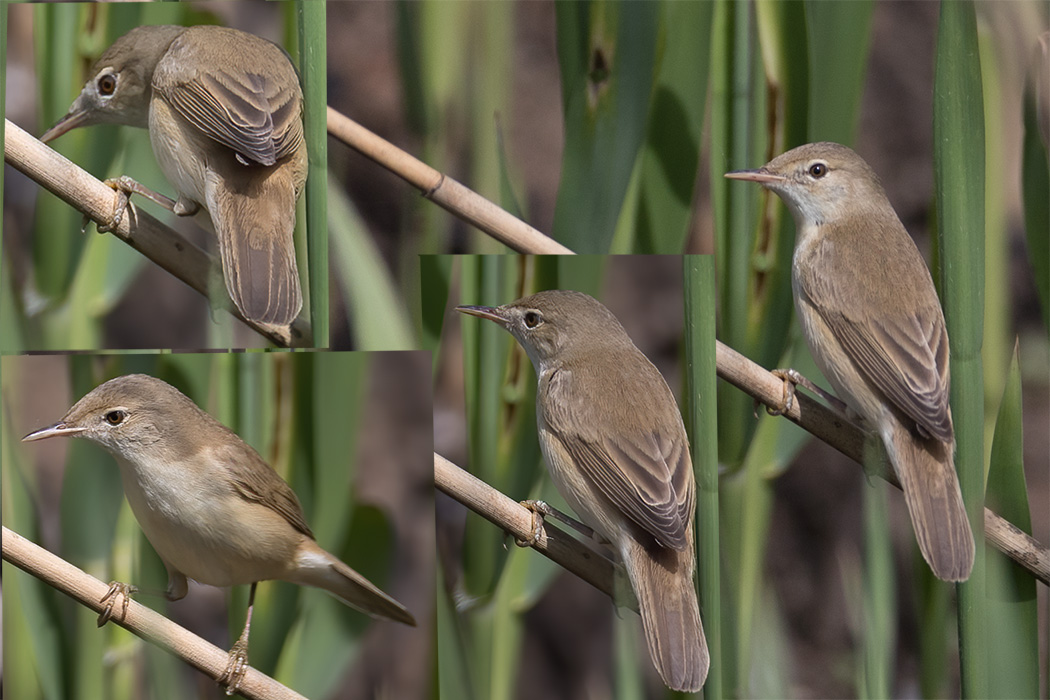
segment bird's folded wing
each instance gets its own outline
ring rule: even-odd
[[[571,371],[559,371],[547,384],[546,390],[552,394],[545,415],[548,425],[586,478],[592,483],[622,512],[666,547],[680,550],[688,546],[687,527],[691,520],[695,498],[691,461],[685,437],[657,428],[602,434],[593,427],[604,423],[598,411],[602,409],[576,391]],[[639,416],[641,425],[648,424],[644,416]]]
[[[301,506],[293,490],[251,447],[238,440],[236,445],[224,445],[216,455],[227,468],[232,481],[238,493],[247,500],[258,503],[275,511],[287,520],[295,529],[312,538],[313,534],[305,520]]]
[[[949,408],[948,341],[942,315],[935,309],[925,309],[917,313],[900,316],[856,320],[837,313],[825,315],[827,322],[847,353],[869,380],[903,412],[932,436],[947,443],[954,438]]]
[[[210,138],[225,145],[246,159],[267,166],[294,152],[302,142],[301,89],[289,65],[290,80],[277,80],[266,74],[249,70],[227,70],[211,67],[204,71],[192,71],[166,65],[164,70],[155,72],[154,87],[178,113]]]

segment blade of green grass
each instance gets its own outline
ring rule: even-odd
[[[471,669],[476,667],[465,633],[465,618],[458,613],[455,604],[455,594],[446,587],[447,578],[443,571],[442,557],[437,557],[436,628],[438,696],[444,698],[461,698],[468,700],[478,697]]]
[[[487,696],[493,700],[511,700],[516,697],[522,669],[520,662],[522,653],[525,609],[520,606],[521,592],[526,588],[533,562],[540,559],[535,552],[516,547],[508,556],[493,597],[490,611],[491,617],[487,622],[491,627],[491,670]]]
[[[792,665],[789,644],[790,634],[774,592],[770,586],[764,585],[760,593],[754,635],[755,657],[761,659],[763,663],[755,665],[753,678],[749,679],[749,697],[773,700],[787,697],[789,693],[790,681],[787,671]]]
[[[310,392],[313,404],[310,423],[300,427],[313,431],[303,436],[313,443],[310,459],[303,467],[313,473],[314,508],[311,513],[311,525],[319,539],[330,542],[334,547],[350,520],[352,508],[348,506],[347,497],[351,489],[357,451],[358,429],[365,415],[371,354],[361,353],[344,354],[318,354],[313,361],[313,384]]]
[[[777,213],[769,220],[765,215],[751,221],[756,229],[748,255],[746,342],[742,350],[765,367],[784,354],[792,318],[791,261],[794,244],[794,222],[772,192],[759,188],[745,188],[750,195],[759,197],[765,208],[773,200]],[[762,51],[762,64],[765,69],[765,88],[770,94],[770,101],[781,116],[769,128],[765,141],[783,150],[805,142],[807,134],[809,97],[808,35],[804,4],[764,0],[756,4],[756,24]],[[758,167],[775,154],[769,153],[748,167]]]
[[[504,431],[501,395],[505,381],[511,337],[495,324],[476,319],[461,319],[470,459],[469,470],[488,484],[505,493],[516,493],[511,487],[513,475],[507,474],[501,459],[501,435]],[[488,596],[493,591],[507,554],[501,546],[502,533],[488,525],[480,516],[468,513],[464,541],[464,587],[471,596]],[[465,304],[497,305],[511,300],[505,296],[504,262],[500,256],[481,256],[462,259],[461,301]]]
[[[1006,192],[998,177],[986,178],[984,197],[985,202],[984,299],[983,337],[981,351],[985,397],[997,396],[1002,393],[1010,360],[1011,306],[1010,281],[1014,274],[1010,261],[1010,244]],[[1005,124],[1005,104],[1007,100],[1002,89],[1002,72],[995,38],[985,27],[979,27],[978,44],[983,90],[983,107],[985,122],[985,168],[988,173],[1005,172],[1011,167],[1006,145],[1008,130]],[[995,427],[994,417],[989,409],[984,418],[984,443],[986,454],[990,451]]]
[[[859,665],[862,681],[858,688],[858,697],[875,699],[893,697],[893,688],[897,610],[895,585],[896,577],[888,519],[889,508],[887,495],[888,485],[874,479],[863,491],[864,540],[865,550],[862,591],[863,611],[862,657]]]
[[[82,87],[83,76],[80,49],[84,42],[77,39],[81,32],[79,7],[74,4],[48,4],[35,7],[35,57],[38,74],[49,78],[41,81],[39,113],[48,127],[64,115]],[[83,242],[77,234],[80,224],[78,215],[50,193],[41,192],[36,209],[37,215],[33,238],[34,276],[38,290],[48,299],[61,298],[65,293]],[[83,151],[88,136],[73,133],[53,144],[56,149],[67,155],[72,153],[75,141],[78,150]]]
[[[363,350],[411,350],[417,345],[408,311],[393,278],[364,222],[341,187],[332,179],[329,184],[328,213],[328,231],[334,255],[334,262],[345,296],[345,303],[355,346]]]
[[[709,42],[714,4],[707,2],[662,3],[660,7],[663,37],[663,50],[648,119],[646,138],[641,160],[641,191],[634,231],[635,247],[638,253],[670,253],[683,251],[689,232],[694,188],[699,161],[700,143],[706,99],[710,56]]]
[[[327,107],[326,4],[301,0],[296,3],[300,57],[299,66],[302,82],[304,102],[303,119],[308,152],[309,166],[305,197],[308,265],[302,282],[304,289],[304,312],[310,317],[314,347],[329,347],[328,275],[327,194],[329,190],[327,158]]]
[[[988,681],[989,697],[1004,698],[1038,697],[1040,684],[1038,615],[1035,578],[1001,553],[989,548],[987,557],[988,569],[987,592],[988,615],[986,622],[989,639]],[[988,478],[988,502],[990,507],[1024,532],[1033,532],[1024,470],[1022,425],[1023,409],[1018,347],[1015,343],[996,422]]]
[[[974,533],[983,532],[984,472],[983,426],[983,372],[981,362],[984,297],[984,209],[985,147],[981,73],[974,3],[962,0],[940,6],[934,87],[934,160],[938,221],[938,240],[941,259],[942,300],[951,344],[951,403],[957,446],[955,463]],[[984,547],[978,547],[970,580],[959,585],[960,659],[963,697],[987,697],[987,639],[984,618]]]
[[[871,0],[855,0],[851,2],[806,2],[804,8],[809,34],[809,99],[808,116],[809,124],[807,142],[830,141],[851,145],[854,141],[858,115],[865,83],[868,51],[871,39],[871,18],[876,4]]]
[[[724,589],[731,602],[736,629],[732,631],[736,641],[733,647],[724,639],[725,653],[735,664],[731,671],[740,683],[748,683],[754,675],[758,657],[756,653],[760,622],[761,591],[767,584],[763,575],[771,522],[773,497],[772,481],[786,469],[809,438],[807,433],[781,419],[763,413],[757,420],[749,414],[748,421],[757,424],[747,448],[740,472],[732,479],[723,481],[722,538],[727,544],[723,549],[728,562],[725,569],[730,580]],[[777,362],[777,366],[798,368],[805,374],[813,365],[800,334],[795,336],[784,357]],[[739,692],[746,694],[752,691],[749,685]]]
[[[66,695],[64,673],[69,630],[61,621],[54,608],[57,598],[51,589],[35,578],[10,565],[5,561],[3,565],[3,589],[4,619],[3,632],[5,664],[4,689],[9,697],[42,698],[57,700]],[[17,381],[21,364],[18,358],[4,357],[0,362],[0,428],[3,432],[0,448],[2,456],[2,508],[3,524],[28,539],[40,542],[39,519],[35,504],[40,500],[37,493],[36,472],[29,463],[12,421],[11,410],[21,406],[25,398]]]
[[[649,662],[647,649],[640,643],[639,624],[635,615],[624,617],[614,620],[613,629],[614,689],[616,700],[640,700],[645,697],[641,664]]]
[[[717,700],[725,695],[722,668],[722,624],[720,523],[716,399],[715,344],[716,308],[714,263],[712,255],[683,257],[687,372],[687,423],[697,484],[696,537],[702,618],[710,657],[710,668],[703,694],[706,700]]]
[[[949,665],[953,665],[951,657],[955,650],[948,640],[954,625],[950,611],[951,603],[951,587],[934,577],[919,552],[915,550],[912,557],[912,570],[916,579],[918,595],[918,610],[917,623],[919,643],[919,683],[923,697],[941,697],[949,692]]]
[[[469,24],[482,28],[462,47],[466,57],[467,81],[470,86],[464,96],[470,112],[471,128],[471,178],[475,191],[491,201],[500,201],[505,190],[502,179],[505,172],[495,119],[508,103],[515,54],[505,48],[514,44],[514,17],[516,9],[512,3],[466,3]],[[508,249],[493,238],[478,231],[472,231],[474,249],[480,253],[507,253]]]
[[[758,167],[765,151],[764,136],[756,116],[765,110],[765,90],[755,86],[761,82],[760,64],[753,60],[754,42],[753,20],[749,3],[720,2],[715,5],[712,34],[711,121],[711,195],[715,221],[715,250],[719,289],[718,337],[729,346],[747,354],[748,303],[754,226],[752,203],[759,194],[746,188],[732,187],[723,176],[726,171]],[[750,411],[750,402],[740,391],[720,384],[718,400],[719,429],[718,438],[720,460],[732,469],[740,465],[754,424],[746,419]]]
[[[638,2],[624,3],[596,2],[561,2],[556,5],[559,65],[561,69],[565,132],[561,179],[554,215],[553,237],[578,253],[603,253],[609,250],[631,174],[643,142],[655,70],[656,44],[659,22],[659,4]]]

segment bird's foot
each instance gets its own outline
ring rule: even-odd
[[[118,228],[125,214],[130,201],[130,194],[131,190],[124,184],[124,181],[134,182],[125,176],[121,176],[120,178],[108,179],[103,182],[116,191],[116,199],[113,212],[108,222],[98,224],[97,229],[99,233],[105,233],[114,231]]]
[[[531,538],[527,540],[516,539],[516,544],[521,547],[532,547],[539,543],[544,530],[544,517],[552,517],[575,530],[587,538],[597,540],[595,530],[566,514],[554,508],[544,501],[531,499],[519,503],[533,513],[533,530]]]
[[[531,499],[519,502],[522,506],[531,512],[532,516],[532,533],[530,538],[526,539],[515,538],[516,545],[520,547],[530,547],[534,546],[540,542],[544,528],[544,520],[545,516],[550,515],[553,509],[544,501]]]
[[[152,190],[127,176],[119,177],[105,180],[103,183],[115,190],[117,197],[113,213],[109,221],[99,224],[97,228],[100,233],[112,232],[118,228],[125,214],[130,202],[130,195],[138,194],[147,198],[172,211],[176,211],[176,201]]]
[[[774,369],[770,372],[783,381],[783,398],[781,404],[777,406],[767,406],[766,410],[771,415],[777,416],[786,414],[792,410],[794,403],[794,398],[797,386],[801,386],[822,399],[834,410],[843,415],[850,415],[851,411],[845,403],[829,392],[825,391],[796,370],[790,369]]]
[[[792,409],[794,402],[794,397],[797,383],[805,378],[794,369],[774,369],[770,373],[782,380],[782,396],[781,403],[776,406],[766,406],[766,410],[769,415],[778,416],[786,414]]]
[[[105,605],[104,609],[99,614],[97,622],[98,628],[107,623],[112,617],[113,611],[118,595],[122,597],[121,616],[119,620],[123,622],[126,616],[131,596],[139,590],[132,585],[116,581],[112,581],[106,594],[101,598],[100,603]]]
[[[233,695],[239,688],[249,666],[248,661],[248,647],[247,640],[242,637],[233,646],[229,651],[227,667],[222,675],[217,681],[219,685],[223,687],[226,695]]]

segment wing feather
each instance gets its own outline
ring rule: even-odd
[[[224,51],[214,44],[200,41],[199,34],[191,30],[177,38],[154,74],[153,87],[179,114],[210,138],[230,148],[246,160],[267,166],[295,152],[303,140],[301,113],[302,95],[297,76],[288,59],[277,46],[256,37],[245,39],[254,47],[253,55],[265,57],[257,66],[249,63],[252,58]]]
[[[272,509],[287,520],[295,529],[312,538],[313,534],[305,520],[301,505],[296,495],[289,485],[247,444],[238,440],[216,448],[215,456],[227,469],[236,490],[245,499]]]
[[[865,322],[853,321],[842,315],[831,314],[824,316],[846,351],[874,385],[923,430],[942,441],[949,441],[954,437],[948,402],[947,337],[941,314],[928,309],[920,313],[903,317],[869,319]]]
[[[661,426],[644,404],[654,400],[674,400],[669,394],[665,397],[636,397],[637,406],[598,407],[578,390],[579,383],[573,372],[559,370],[548,380],[546,388],[550,395],[545,416],[550,428],[588,481],[592,483],[624,514],[663,545],[680,550],[688,545],[687,529],[692,517],[695,500],[695,485],[685,432],[680,419],[675,426]],[[620,425],[632,425],[635,429],[611,434],[597,429],[603,409],[634,411],[634,421],[616,421]]]

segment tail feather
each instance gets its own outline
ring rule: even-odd
[[[886,445],[902,488],[920,550],[936,577],[947,581],[965,581],[973,568],[975,545],[954,466],[954,444],[918,437],[898,423],[894,427]]]
[[[222,179],[214,173],[209,173],[208,209],[215,227],[227,290],[235,305],[247,319],[267,325],[282,327],[290,326],[303,306],[292,233],[295,225],[296,192],[286,173],[270,167],[269,174],[263,175],[263,169],[256,167],[256,178],[233,185],[231,178]]]
[[[367,613],[383,617],[412,626],[416,626],[415,619],[403,605],[377,587],[360,574],[339,560],[333,557],[331,568],[342,580],[339,585],[326,588],[353,607]]]
[[[664,682],[670,689],[682,691],[697,691],[704,685],[709,669],[709,655],[701,621],[692,574],[694,566],[692,547],[681,552],[656,546],[649,549],[630,538],[621,552],[627,572],[638,601],[644,631],[651,659]]]
[[[416,626],[415,619],[407,609],[360,574],[310,540],[301,545],[297,554],[296,569],[285,578],[290,581],[323,589],[334,595],[353,608],[370,615],[386,618],[412,626]]]

